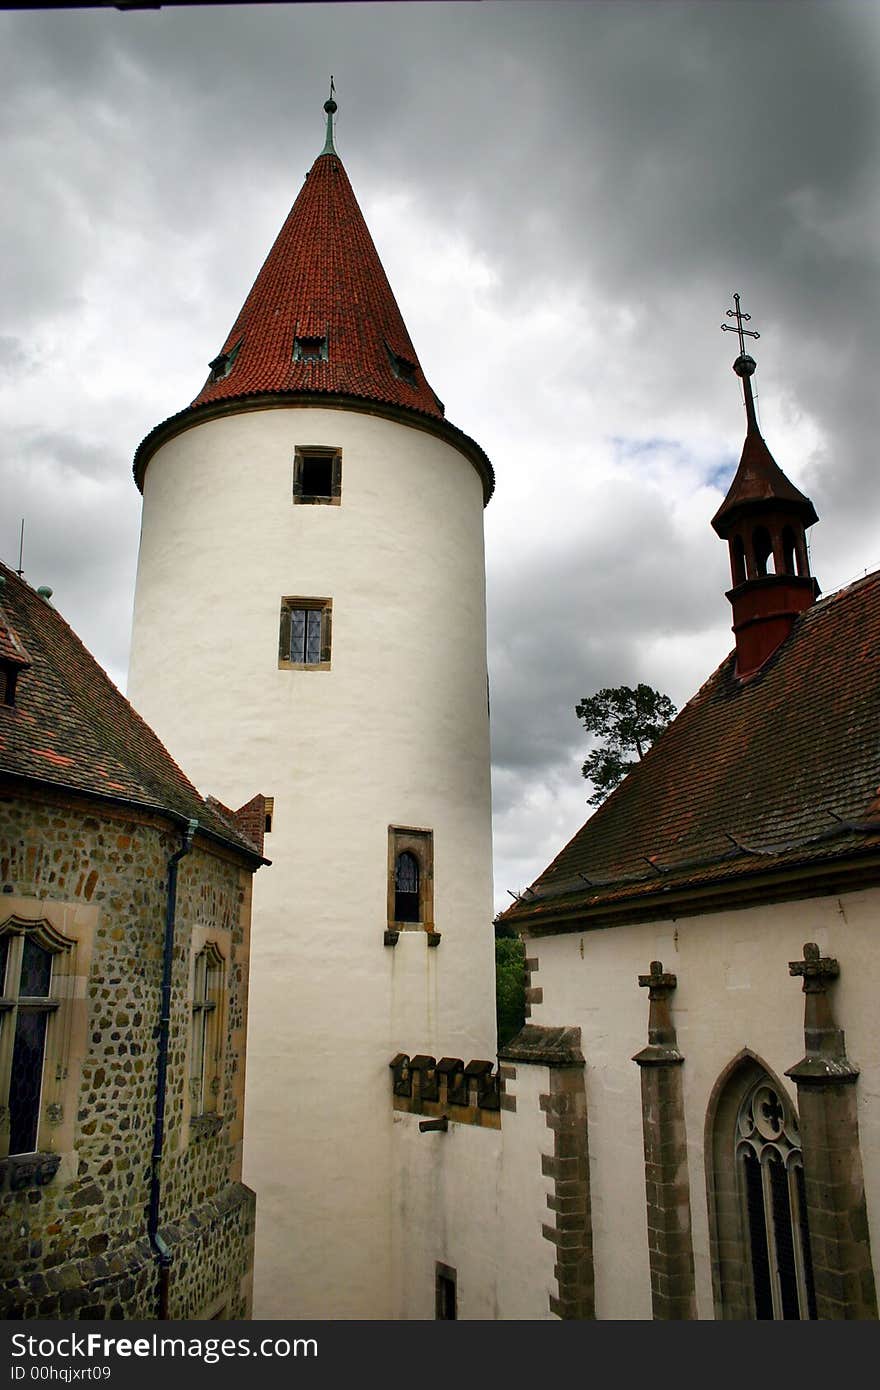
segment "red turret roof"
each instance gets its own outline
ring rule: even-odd
[[[192,404],[196,406],[258,393],[328,393],[359,397],[411,409],[441,419],[444,410],[425,379],[399,309],[341,161],[336,153],[322,153],[316,160],[223,346],[223,353],[232,354],[241,341],[228,374],[213,382],[209,379]],[[326,339],[326,361],[294,360],[294,339]]]
[[[812,503],[786,476],[772,456],[766,443],[756,427],[750,424],[744,444],[739,465],[724,501],[712,520],[712,525],[718,534],[724,536],[729,522],[743,511],[781,504],[796,511],[805,526],[811,526],[818,518]]]

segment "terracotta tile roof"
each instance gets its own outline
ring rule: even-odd
[[[818,518],[812,503],[787,477],[775,461],[764,439],[756,429],[749,427],[738,467],[727,494],[711,523],[716,532],[723,535],[726,529],[724,523],[730,521],[742,510],[753,510],[756,505],[781,502],[796,509],[801,514],[805,527],[814,524]]]
[[[24,668],[31,664],[29,655],[4,610],[0,601],[0,663],[18,668]]]
[[[627,900],[707,890],[711,885],[736,884],[809,866],[831,869],[836,861],[876,853],[880,839],[880,571],[813,605],[796,619],[790,636],[751,680],[736,680],[733,654],[722,663],[644,758],[503,918],[530,927],[558,914],[596,913]]]
[[[216,407],[240,408],[284,404],[288,395],[310,405],[335,403],[355,408],[361,400],[366,408],[399,410],[453,442],[471,459],[482,479],[486,503],[494,490],[494,469],[479,444],[446,420],[443,406],[427,382],[341,160],[335,152],[318,156],[215,362],[230,358],[229,372],[214,382],[209,378],[190,406],[156,426],[137,447],[133,471],[139,489],[151,455],[162,442]],[[326,360],[293,360],[296,339],[326,339]]]
[[[358,396],[415,410],[438,419],[443,417],[442,407],[426,381],[383,268],[340,159],[335,153],[318,156],[222,348],[225,354],[241,344],[228,375],[215,382],[208,381],[192,404],[197,405],[263,392],[331,393]],[[327,338],[327,361],[293,361],[294,338]],[[394,373],[390,352],[413,368],[414,384],[409,384]]]
[[[16,574],[0,562],[0,627],[26,646],[31,664],[19,675],[14,706],[0,704],[0,772],[56,787],[198,820],[202,831],[257,859],[258,851],[219,808],[204,801],[154,734],[110,680],[59,613]]]

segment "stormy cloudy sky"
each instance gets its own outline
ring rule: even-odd
[[[572,707],[599,686],[648,681],[683,703],[730,648],[726,549],[708,527],[738,460],[744,429],[732,336],[718,330],[737,290],[758,331],[756,388],[762,429],[778,462],[817,505],[811,563],[826,594],[880,563],[878,437],[880,8],[871,0],[711,0],[593,3],[449,3],[239,5],[136,12],[80,9],[0,13],[2,240],[0,557],[17,567],[20,518],[25,517],[24,576],[52,586],[57,606],[124,689],[140,520],[130,456],[149,428],[194,398],[323,140],[323,103],[332,71],[339,103],[336,141],[428,377],[454,422],[482,443],[497,469],[498,490],[486,513],[498,907],[534,878],[588,814],[580,768],[589,746]]]

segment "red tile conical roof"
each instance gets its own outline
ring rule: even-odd
[[[399,309],[341,161],[335,151],[319,154],[224,344],[219,369],[225,368],[224,354],[233,359],[227,374],[207,382],[192,404],[196,406],[258,393],[328,393],[367,398],[441,418],[444,410],[425,379]],[[294,360],[300,351],[322,354],[318,360]],[[295,340],[311,340],[297,350]]]

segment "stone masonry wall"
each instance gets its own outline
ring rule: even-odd
[[[40,793],[39,799],[26,799],[8,786],[0,792],[0,923],[13,913],[34,920],[49,903],[92,940],[89,974],[74,1008],[85,1013],[81,1053],[71,1056],[57,1136],[61,1163],[49,1182],[10,1190],[16,1179],[8,1159],[0,1189],[0,1317],[153,1318],[156,1314],[157,1270],[145,1231],[155,1102],[156,1053],[168,859],[180,846],[180,832],[160,817],[86,800]],[[224,1317],[245,1316],[253,1254],[254,1197],[240,1182],[251,875],[244,862],[198,838],[179,868],[160,1230],[172,1251],[171,1316],[191,1318],[220,1303]],[[191,977],[194,942],[218,941],[225,960],[225,1052],[213,1126],[194,1126],[189,1115],[188,1062],[192,1012]]]

